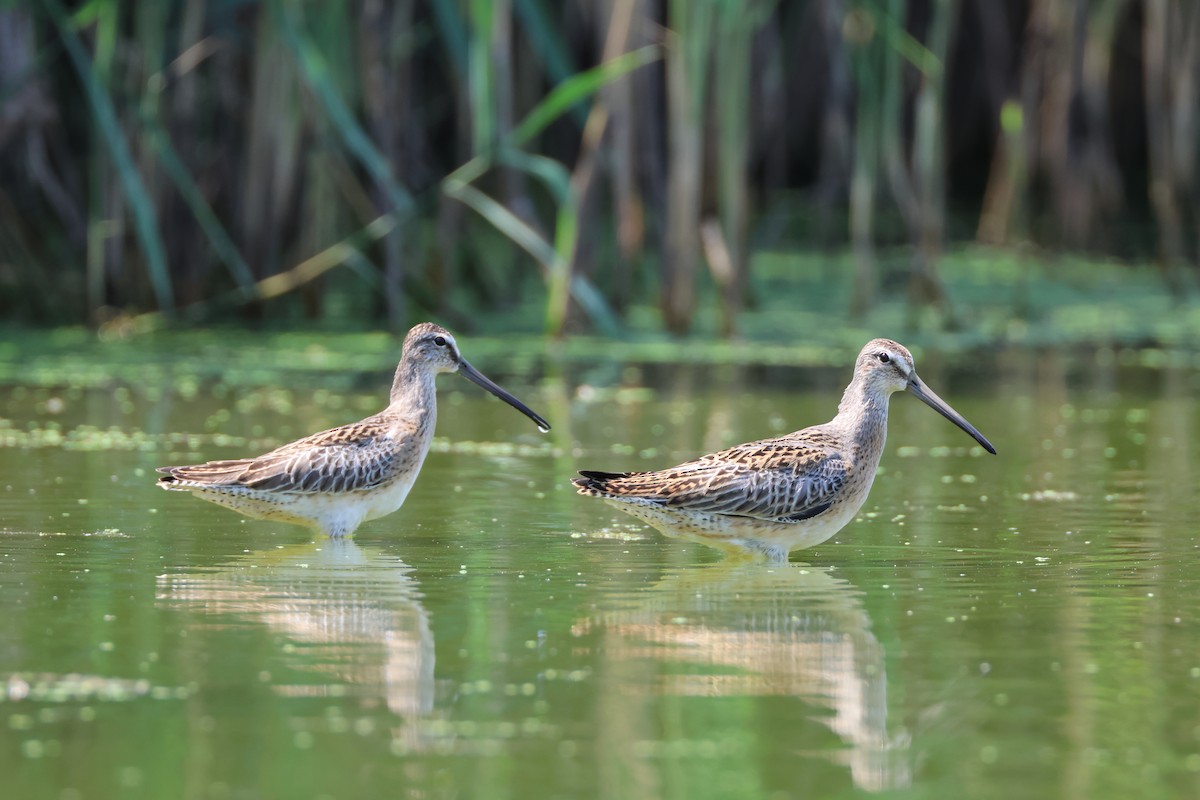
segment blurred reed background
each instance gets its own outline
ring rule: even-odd
[[[335,319],[401,328],[419,314],[471,329],[481,312],[513,314],[554,334],[578,330],[619,331],[636,305],[657,305],[665,330],[687,332],[707,291],[719,305],[725,333],[753,296],[751,266],[756,251],[825,248],[853,252],[849,313],[864,313],[886,293],[938,310],[946,300],[938,262],[946,246],[969,241],[1075,251],[1155,262],[1169,290],[1181,295],[1193,282],[1199,247],[1200,4],[1189,0],[718,0],[163,0],[159,2],[0,0],[0,316],[37,324],[105,323],[144,314],[214,321]],[[903,253],[899,276],[880,274],[883,253]]]

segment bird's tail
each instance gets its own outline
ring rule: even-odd
[[[164,488],[180,488],[184,486],[207,485],[223,485],[239,483],[239,479],[245,472],[248,460],[229,460],[227,461],[215,461],[193,465],[159,467],[155,470],[167,476],[158,479],[158,485]]]
[[[595,496],[611,496],[613,492],[609,485],[613,481],[629,477],[633,473],[620,473],[597,471],[580,471],[580,477],[571,479],[579,494]]]

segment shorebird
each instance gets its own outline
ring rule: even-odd
[[[276,520],[305,526],[332,537],[350,536],[360,524],[395,512],[403,503],[418,474],[430,445],[436,421],[436,375],[456,371],[531,418],[544,433],[551,427],[544,419],[462,359],[453,335],[437,325],[422,322],[407,333],[391,390],[389,405],[383,411],[362,420],[311,435],[254,458],[214,461],[196,465],[161,467],[156,471],[166,474],[157,483],[164,489],[185,491],[253,518]]]
[[[890,395],[906,389],[966,432],[991,454],[997,453],[989,441],[918,378],[910,351],[895,341],[875,338],[857,356],[853,378],[844,393],[836,416],[829,422],[775,438],[746,443],[660,471],[621,473],[582,471],[573,481],[579,493],[608,500],[667,534],[696,539],[720,549],[753,553],[774,561],[785,561],[790,550],[813,546],[829,539],[854,518],[870,491],[884,447]]]

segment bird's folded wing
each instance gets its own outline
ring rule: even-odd
[[[384,429],[363,422],[318,433],[254,458],[231,461],[215,461],[188,467],[173,468],[169,473],[180,480],[215,485],[235,485],[265,491],[297,493],[339,493],[370,489],[388,481],[395,474],[397,446]]]
[[[796,522],[816,515],[828,509],[846,480],[846,466],[840,455],[820,447],[799,447],[769,440],[740,446],[668,469],[650,473],[636,473],[608,483],[606,488],[617,496],[636,496],[659,501],[665,506],[690,510],[753,517],[782,522]]]

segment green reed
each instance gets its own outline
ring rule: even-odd
[[[411,312],[467,325],[481,308],[523,313],[553,336],[588,328],[615,334],[656,297],[662,328],[686,333],[711,309],[723,333],[735,332],[743,305],[755,303],[754,254],[812,244],[851,245],[851,310],[865,315],[899,277],[915,308],[933,306],[944,323],[953,307],[937,265],[946,244],[971,238],[1002,245],[1034,243],[1159,257],[1167,283],[1180,296],[1193,284],[1200,240],[1189,234],[1200,194],[1200,84],[1194,82],[1200,10],[1183,0],[1152,0],[1140,15],[1118,0],[1092,3],[1080,14],[1073,0],[1042,0],[1023,13],[1007,4],[893,0],[698,0],[694,2],[485,0],[312,3],[301,0],[171,0],[149,4],[45,1],[0,5],[0,25],[20,47],[0,59],[0,312],[30,321],[102,323],[116,316],[187,311],[186,318],[348,318],[400,328]]]

